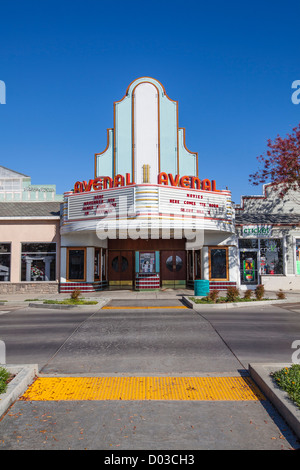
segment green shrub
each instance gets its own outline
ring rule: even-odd
[[[250,300],[252,296],[252,290],[248,289],[247,289],[244,294],[244,297],[243,298],[247,300]]]
[[[300,408],[300,364],[294,364],[290,367],[285,367],[278,371],[271,374],[276,383],[282,390],[286,391],[290,399]]]
[[[71,294],[71,299],[74,300],[79,300],[79,295],[80,297],[81,291],[78,289],[74,289]]]
[[[212,292],[211,290],[207,296],[207,298],[209,301],[213,301],[211,302],[216,303],[217,300],[219,295],[219,291],[217,290],[212,290]]]
[[[227,288],[226,301],[229,302],[235,302],[239,297],[239,291],[236,287],[232,286],[230,286]]]
[[[5,393],[7,386],[7,380],[9,379],[10,375],[10,373],[5,369],[1,367],[0,370],[0,394]]]
[[[257,286],[255,290],[255,295],[257,300],[262,300],[264,295],[265,289],[263,285],[261,284]]]

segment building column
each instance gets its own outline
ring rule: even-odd
[[[94,281],[94,261],[95,251],[94,247],[87,247],[86,250],[86,282],[90,282],[93,283]]]
[[[201,251],[201,258],[202,256],[201,263],[201,279],[205,280],[209,280],[209,253],[208,246],[204,246]]]
[[[26,259],[26,282],[30,282],[31,280],[31,272],[32,260],[27,258]]]
[[[44,261],[45,263],[45,281],[49,281],[50,279],[50,265],[53,260],[53,257],[51,256],[46,256]]]
[[[66,283],[67,271],[67,249],[66,247],[62,247],[60,251],[60,282],[64,283],[65,281]]]

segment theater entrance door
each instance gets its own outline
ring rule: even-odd
[[[162,287],[178,288],[182,287],[182,288],[186,287],[187,270],[186,267],[186,251],[179,251],[161,251],[161,283]]]
[[[134,285],[133,278],[134,280],[133,265],[133,251],[126,250],[122,251],[114,250],[109,250],[108,261],[108,272],[109,288],[117,288],[132,289]]]

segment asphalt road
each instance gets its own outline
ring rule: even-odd
[[[6,342],[7,363],[38,363],[41,374],[135,375],[239,375],[247,372],[248,362],[291,362],[291,343],[300,337],[300,304],[282,308],[270,306],[198,313],[190,309],[177,308],[182,303],[156,300],[156,307],[174,306],[174,308],[147,308],[147,302],[137,301],[131,306],[144,308],[121,309],[125,302],[114,301],[115,310],[86,309],[62,310],[36,308],[4,309],[0,313],[0,339]],[[104,450],[108,452],[143,450],[217,450],[222,449],[279,450],[300,449],[300,445],[292,432],[268,401],[238,402],[179,402],[149,401],[31,402],[17,401],[0,422],[0,450],[39,449],[50,450],[73,449]]]

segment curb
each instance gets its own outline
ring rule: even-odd
[[[27,306],[33,308],[40,308],[57,309],[61,309],[65,310],[66,309],[83,308],[102,309],[102,307],[108,303],[111,299],[107,298],[108,299],[101,299],[101,301],[98,301],[97,304],[79,305],[59,304],[44,304],[42,301],[40,302],[29,303]]]
[[[270,373],[280,370],[285,367],[289,367],[293,364],[279,363],[256,364],[249,364],[249,372],[251,377],[269,400],[293,430],[299,439],[300,437],[300,409],[290,399],[287,393],[279,388],[273,381]]]
[[[255,306],[259,306],[270,305],[275,304],[290,303],[287,299],[277,300],[278,299],[270,300],[259,301],[247,302],[238,302],[214,304],[198,304],[192,301],[189,297],[183,296],[183,300],[188,306],[197,311],[198,310],[210,309],[212,308],[217,309],[238,308]],[[202,297],[198,297],[199,299]],[[195,297],[197,296],[192,296]]]
[[[10,365],[5,364],[0,366],[3,367],[11,373],[16,375],[15,376],[12,381],[8,384],[6,392],[0,395],[0,419],[10,406],[12,404],[25,392],[29,385],[33,382],[34,378],[38,373],[38,364]]]

